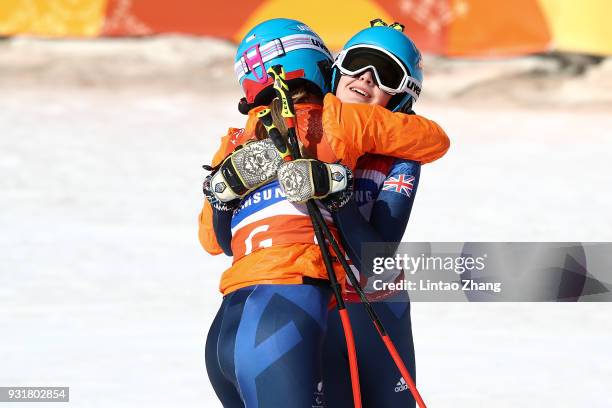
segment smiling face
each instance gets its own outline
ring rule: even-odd
[[[386,106],[392,96],[381,90],[378,86],[370,70],[369,70],[354,77],[346,75],[341,76],[337,86],[336,95],[342,102],[349,103],[359,103],[374,104]]]

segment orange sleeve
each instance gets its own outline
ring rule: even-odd
[[[327,94],[324,99],[323,118],[323,124],[326,136],[332,148],[348,167],[354,167],[357,159],[365,153],[373,153],[426,163],[432,162],[443,156],[449,148],[450,142],[445,132],[438,124],[422,116],[391,112],[383,107],[376,105],[341,103],[339,99],[331,94]]]
[[[230,148],[231,143],[230,142],[231,136],[234,129],[230,128],[227,135],[221,138],[221,144],[219,148],[213,157],[211,165],[214,167],[220,164],[231,151]]]
[[[213,255],[217,255],[224,252],[218,243],[214,230],[212,218],[213,216],[213,208],[205,198],[203,206],[198,218],[198,234],[199,240],[204,250]],[[211,164],[214,167],[220,164],[235,147],[238,141],[243,135],[243,130],[238,128],[230,128],[225,136],[221,138],[221,145],[213,157]]]
[[[223,253],[223,251],[219,244],[218,244],[213,226],[212,217],[212,206],[205,198],[203,207],[199,217],[199,227],[198,232],[200,243],[205,250],[212,255],[217,255]]]

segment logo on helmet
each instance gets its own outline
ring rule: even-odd
[[[322,49],[328,53],[331,54],[327,47],[323,44],[323,42],[317,39],[313,38],[311,38],[311,40],[312,44]]]

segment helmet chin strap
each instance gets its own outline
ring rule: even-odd
[[[337,67],[333,67],[332,69],[331,84],[330,88],[331,92],[335,95],[341,75],[339,74],[339,70]]]
[[[412,110],[413,100],[410,94],[406,93],[401,93],[403,94],[398,94],[393,96],[386,105],[386,109],[390,110],[394,112],[410,113],[414,113]]]

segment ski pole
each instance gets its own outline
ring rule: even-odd
[[[332,291],[335,298],[338,312],[341,319],[347,347],[347,351],[349,362],[353,399],[355,408],[362,408],[356,348],[352,328],[344,300],[342,296],[342,289],[336,277],[328,247],[322,230],[320,224],[314,222],[312,205],[318,210],[314,201],[309,200],[307,207],[313,223],[313,227],[317,241],[319,245]],[[296,158],[300,158],[299,145],[292,144],[288,147],[281,135],[279,129],[274,125],[270,109],[265,109],[258,113],[258,117],[260,121],[264,126],[270,138],[279,152],[284,161],[290,161]]]
[[[313,227],[318,244],[320,248],[332,291],[334,295],[344,331],[347,347],[351,377],[354,404],[355,408],[362,408],[356,350],[352,328],[342,293],[341,287],[335,275],[329,250],[325,244],[325,238],[319,224],[314,222],[309,203],[307,203],[307,207],[313,221]],[[272,118],[270,109],[265,109],[258,113],[259,120],[261,121],[284,161],[290,161],[300,157],[299,150],[299,145],[297,151],[288,148],[279,131],[274,124]]]
[[[421,396],[412,377],[374,309],[363,291],[360,284],[350,268],[343,253],[333,235],[330,231],[321,214],[320,210],[312,199],[307,202],[308,210],[313,222],[313,228],[320,228],[332,247],[348,278],[358,295],[396,366],[406,381],[413,396],[420,408],[426,408],[425,402]],[[285,118],[288,129],[288,137],[290,152],[299,158],[300,154],[294,120],[295,116],[293,104],[289,94],[289,87],[285,80],[284,71],[282,66],[276,65],[267,70],[274,80],[274,88],[282,103],[282,109],[281,114]]]

